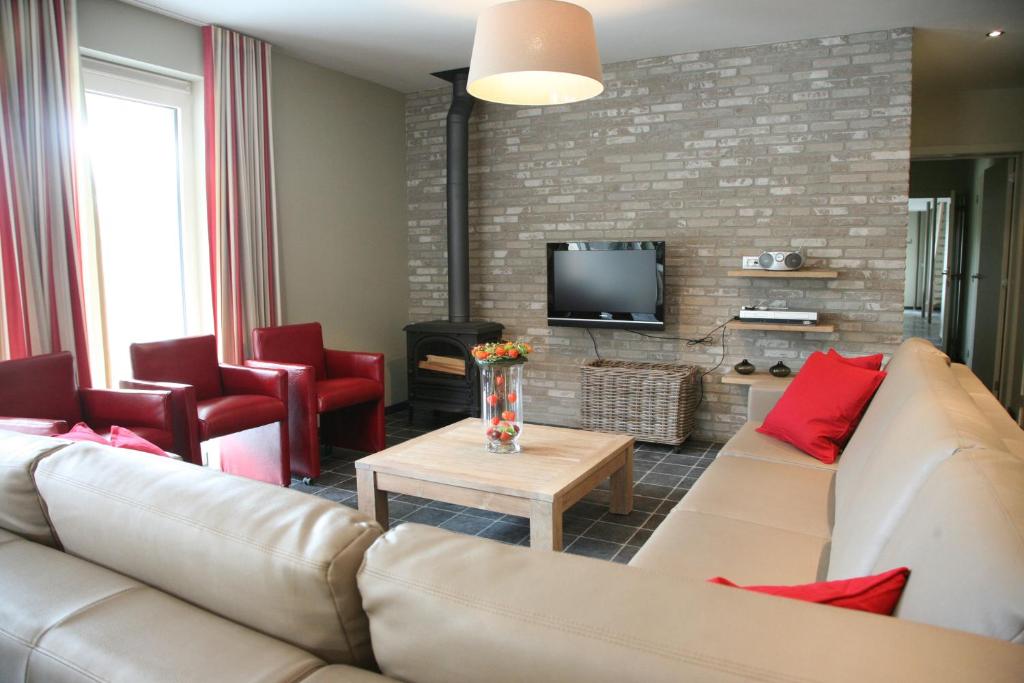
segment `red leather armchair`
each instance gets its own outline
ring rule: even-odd
[[[169,391],[128,391],[78,388],[75,377],[73,355],[68,352],[56,353],[0,362],[0,417],[0,429],[50,436],[57,436],[66,432],[77,422],[84,422],[103,437],[108,437],[111,426],[116,425],[127,428],[166,450],[176,452]]]
[[[131,344],[130,351],[134,379],[120,383],[124,387],[165,389],[170,391],[175,423],[176,447],[184,459],[202,465],[201,442],[210,442],[223,471],[284,486],[289,486],[287,394],[285,373],[278,370],[249,368],[218,363],[215,336],[209,335],[156,342]]]
[[[320,475],[319,443],[362,451],[375,452],[385,448],[384,385],[384,354],[342,351],[325,349],[320,323],[307,323],[255,329],[252,335],[254,359],[245,364],[251,367],[284,369],[288,375],[291,470],[309,481]],[[319,440],[317,424],[320,415]]]

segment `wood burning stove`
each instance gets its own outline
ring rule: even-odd
[[[468,124],[475,100],[466,90],[468,69],[464,68],[432,74],[452,83],[452,102],[447,119],[447,217],[448,259],[448,320],[414,323],[406,326],[409,405],[410,422],[416,410],[426,409],[480,416],[479,375],[470,351],[476,344],[500,340],[503,326],[497,322],[470,321],[468,222]]]

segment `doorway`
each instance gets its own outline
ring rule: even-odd
[[[1020,331],[1024,314],[1021,310],[1022,268],[1024,261],[1024,227],[1021,223],[1020,196],[1016,181],[1021,159],[1018,154],[914,161],[911,165],[911,189],[908,210],[906,277],[904,291],[904,335],[928,338],[957,362],[965,363],[1016,417],[1021,411],[1021,381],[1024,374],[1024,351]]]

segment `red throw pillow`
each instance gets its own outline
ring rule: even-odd
[[[835,358],[854,366],[876,371],[880,370],[883,359],[883,354],[876,354],[860,357],[845,357],[841,355],[831,347],[828,352],[828,356]]]
[[[859,421],[868,404],[886,375],[885,371],[876,371],[860,368],[818,352],[814,352],[796,375],[757,431],[789,443],[811,456],[826,463],[833,463]]]
[[[98,443],[104,445],[111,445],[108,441],[93,430],[83,422],[79,422],[72,427],[68,432],[62,434],[57,438],[70,439],[68,440]]]
[[[159,447],[128,429],[114,425],[111,428],[111,445],[117,448],[124,448],[149,453],[160,456],[167,457],[166,452]]]
[[[892,614],[899,600],[910,573],[908,568],[902,567],[876,575],[849,579],[819,582],[792,586],[739,586],[722,577],[714,577],[710,582],[757,592],[783,597],[886,615]]]

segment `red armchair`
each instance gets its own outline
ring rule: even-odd
[[[222,471],[285,486],[289,485],[287,395],[285,373],[277,370],[249,368],[218,363],[215,337],[211,335],[130,345],[133,379],[121,383],[123,387],[165,389],[170,391],[178,442],[175,446],[184,459],[202,465],[201,442],[207,442],[217,454]]]
[[[362,451],[375,452],[385,448],[384,385],[384,354],[341,351],[325,349],[319,322],[255,329],[252,336],[254,359],[245,364],[250,367],[283,369],[288,375],[291,470],[309,481],[320,475],[319,443]],[[319,440],[317,426],[318,414],[320,418]]]
[[[68,431],[77,422],[84,422],[103,437],[108,437],[112,424],[125,427],[164,449],[176,453],[169,391],[126,391],[78,388],[75,377],[73,356],[68,351],[0,362],[0,417],[0,429],[50,436],[57,436]]]

